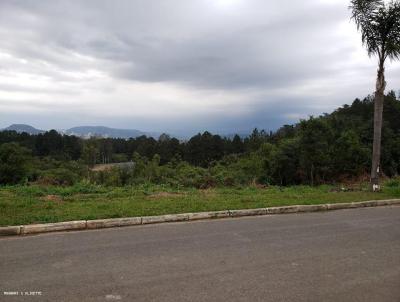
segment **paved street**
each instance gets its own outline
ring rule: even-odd
[[[65,233],[58,233],[0,239],[0,301],[275,301],[334,301],[371,302],[400,301],[400,207],[383,207],[303,214],[294,214],[144,226]],[[41,292],[40,296],[21,296],[21,292]],[[5,296],[3,292],[8,292],[19,291],[19,296]]]

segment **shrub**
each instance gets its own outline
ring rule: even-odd
[[[400,178],[393,178],[395,179],[391,179],[386,182],[385,185],[386,186],[391,188],[400,187]]]
[[[30,150],[20,146],[15,143],[5,143],[0,146],[0,184],[16,184],[21,182],[27,179],[28,173],[28,164],[30,157]]]
[[[55,169],[51,169],[44,172],[39,178],[38,182],[39,184],[50,185],[58,185],[69,186],[74,184],[80,179],[78,174],[75,173],[67,169],[63,168],[57,168]]]

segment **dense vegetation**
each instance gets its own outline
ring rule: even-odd
[[[62,135],[53,130],[43,134],[33,135],[11,131],[0,132],[0,184],[29,183],[71,185],[78,182],[115,186],[150,183],[175,187],[188,187],[207,188],[217,186],[229,186],[253,184],[270,185],[288,185],[333,183],[365,177],[370,169],[373,126],[373,101],[370,96],[362,100],[356,99],[351,106],[346,105],[331,113],[301,121],[294,125],[286,125],[275,132],[269,133],[255,129],[249,137],[243,138],[237,135],[232,138],[226,138],[206,132],[194,136],[187,141],[181,141],[163,134],[158,140],[144,136],[130,139],[94,138],[86,140],[73,136]],[[400,102],[393,91],[385,96],[382,150],[382,168],[385,175],[390,177],[398,175],[400,171]],[[94,171],[89,169],[96,164],[122,162],[133,161],[135,166],[125,167],[117,167],[110,170]]]
[[[386,87],[385,74],[385,62],[389,59],[392,61],[400,59],[400,1],[368,0],[351,0],[350,8],[352,11],[352,19],[356,22],[357,28],[361,33],[362,43],[366,48],[369,56],[376,56],[378,59],[378,66],[375,90],[374,105],[374,129],[371,170],[371,176],[370,180],[373,191],[379,191],[380,187],[379,183],[379,179],[381,167],[381,147],[384,101],[385,97],[384,92]]]

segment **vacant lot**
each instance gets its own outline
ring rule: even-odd
[[[328,186],[312,187],[302,186],[283,188],[276,187],[260,188],[255,187],[235,188],[220,188],[204,190],[192,189],[176,189],[158,186],[145,186],[116,188],[82,184],[69,187],[13,186],[0,188],[0,225],[13,225],[46,222],[55,222],[73,220],[124,217],[219,210],[253,208],[283,205],[331,203],[359,201],[377,199],[400,198],[400,186],[385,186],[382,193],[372,193],[365,189],[357,188],[350,190],[343,190],[339,187]]]
[[[276,187],[260,188],[255,187],[235,188],[220,188],[204,190],[192,189],[176,189],[159,186],[145,186],[116,188],[81,184],[69,187],[12,186],[0,188],[0,225],[13,225],[46,222],[53,222],[84,219],[94,219],[154,215],[221,210],[227,210],[266,207],[283,205],[333,203],[394,198],[400,198],[400,188],[385,186],[382,193],[373,193],[362,187],[350,189],[330,186],[310,187],[302,186],[283,188]]]

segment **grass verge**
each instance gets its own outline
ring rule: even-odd
[[[160,186],[145,186],[113,188],[84,184],[79,184],[71,187],[10,186],[6,187],[0,187],[0,226],[80,220],[157,215],[179,213],[256,208],[290,205],[350,202],[383,199],[400,198],[400,186],[389,184],[379,193],[373,193],[361,188],[352,191],[342,190],[332,186],[321,186],[317,187],[299,186],[281,188],[277,187],[261,188],[252,187],[234,188],[219,188],[206,190],[190,189],[177,189]]]

